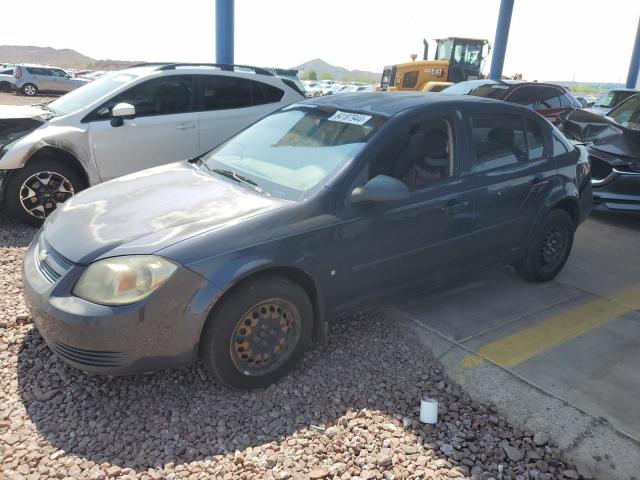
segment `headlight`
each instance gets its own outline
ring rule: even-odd
[[[123,257],[116,257],[98,261],[92,264],[86,269],[77,282],[73,290],[74,295],[96,304],[109,305],[123,305],[130,304],[145,298],[167,281],[179,266],[161,257],[153,255],[135,255]]]

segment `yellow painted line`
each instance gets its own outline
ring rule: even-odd
[[[596,299],[548,318],[534,325],[516,333],[482,346],[476,353],[481,356],[488,359],[503,367],[512,368],[544,352],[557,347],[562,344],[620,316],[630,311],[640,309],[640,283],[605,297]],[[469,355],[462,362],[463,368],[472,368],[478,365],[477,355]]]

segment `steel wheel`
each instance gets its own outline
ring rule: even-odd
[[[24,210],[30,215],[39,219],[44,219],[57,208],[58,204],[65,201],[75,193],[72,183],[64,175],[51,171],[41,171],[33,174],[26,179],[22,184],[20,188],[20,203]]]
[[[22,90],[25,95],[30,96],[35,96],[37,93],[37,89],[34,85],[30,84],[27,84],[23,86]]]
[[[237,323],[232,336],[230,344],[231,357],[235,367],[246,375],[264,375],[275,370],[288,360],[298,342],[300,335],[301,316],[296,307],[289,301],[278,298],[272,298],[259,303],[250,308]]]
[[[546,272],[554,270],[561,261],[563,261],[568,242],[566,233],[558,226],[552,226],[546,233],[539,251],[538,260],[541,270]]]

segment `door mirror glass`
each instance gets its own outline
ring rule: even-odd
[[[409,199],[410,194],[409,190],[405,184],[396,178],[384,175],[378,175],[367,182],[364,186],[355,188],[352,192],[350,198],[351,204],[356,204],[372,202],[377,203],[382,202],[386,202]]]

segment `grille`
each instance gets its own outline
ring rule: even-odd
[[[73,265],[71,261],[67,259],[54,249],[42,238],[41,238],[36,255],[36,262],[40,271],[46,279],[52,283],[54,283],[62,277]]]
[[[54,341],[50,348],[58,355],[69,361],[93,367],[119,367],[123,366],[123,358],[124,356],[122,352],[88,350],[70,346],[58,341]]]
[[[592,177],[596,180],[602,180],[606,178],[613,170],[609,163],[596,157],[592,155],[590,157],[591,169],[591,173]]]

